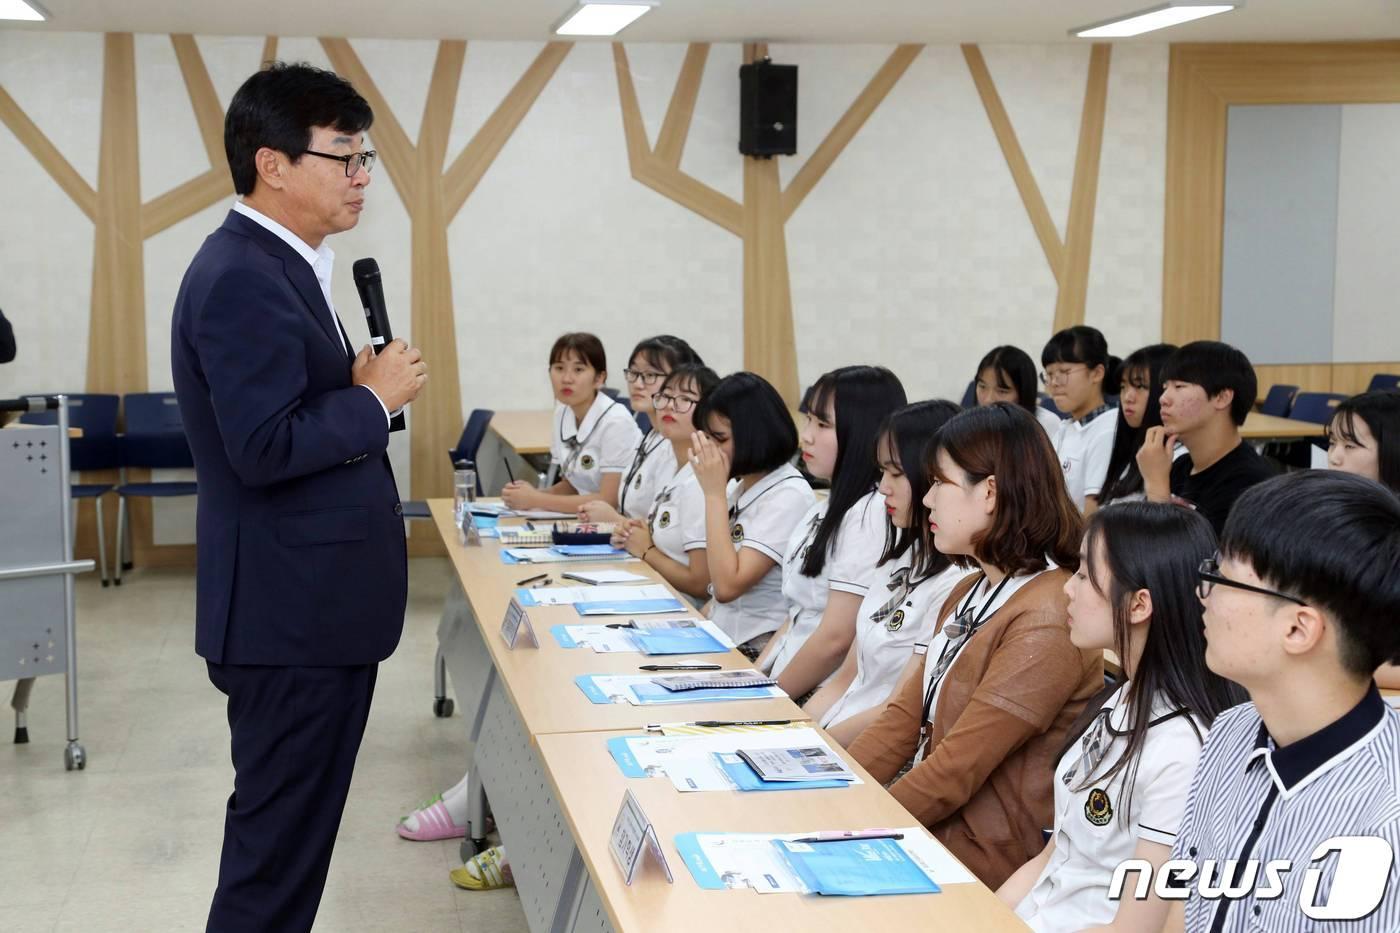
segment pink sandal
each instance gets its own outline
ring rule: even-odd
[[[466,826],[457,824],[452,819],[440,795],[413,812],[410,816],[402,818],[396,828],[399,835],[406,840],[415,841],[435,841],[466,837]],[[408,829],[408,821],[411,817],[415,819],[418,827],[417,831]]]

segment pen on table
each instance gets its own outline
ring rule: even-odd
[[[651,672],[664,671],[711,671],[723,669],[719,664],[678,665],[648,664],[639,666],[639,670]]]
[[[524,586],[539,581],[546,581],[549,579],[547,573],[543,573],[518,581],[517,582],[516,586]]]
[[[527,530],[532,532],[536,530],[534,525],[532,521],[527,519],[525,522],[525,526]]]
[[[630,620],[625,623],[609,623],[604,627],[611,629],[637,629],[638,627],[634,620]]]
[[[515,483],[515,478],[511,467],[508,458],[503,457],[503,463],[505,467],[511,483]]]
[[[787,725],[792,724],[792,720],[768,720],[764,721],[698,721],[685,724],[692,726],[714,728],[730,726],[754,726]]]
[[[816,836],[799,838],[787,841],[794,843],[805,843],[809,844],[829,842],[882,839],[901,840],[905,837],[902,832],[880,831],[853,831],[851,832],[827,833],[820,833]]]

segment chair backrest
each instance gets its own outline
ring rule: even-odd
[[[182,419],[174,393],[136,393],[125,395],[123,402],[125,413],[125,432],[121,439],[122,462],[124,466],[176,469],[193,469],[193,461],[183,429]]]
[[[630,394],[622,394],[619,390],[604,386],[603,390],[608,396],[621,405],[630,413],[632,410],[630,398]]]
[[[1373,375],[1367,391],[1391,390],[1400,389],[1400,375],[1392,374],[1377,373]]]
[[[116,432],[120,398],[114,394],[90,394],[77,393],[69,395],[69,426],[82,429],[82,437],[70,439],[70,468],[76,471],[87,471],[115,469],[121,465]],[[57,411],[38,412],[21,415],[21,422],[32,424],[57,424]]]
[[[962,408],[966,409],[975,407],[977,402],[976,397],[976,379],[969,381],[962,398],[961,403]]]
[[[1326,424],[1330,419],[1337,404],[1348,397],[1344,395],[1333,393],[1303,392],[1296,395],[1287,418],[1319,424]]]
[[[1287,417],[1292,406],[1298,387],[1293,385],[1275,384],[1269,390],[1260,407],[1261,414],[1277,417]]]
[[[1044,393],[1038,393],[1039,406],[1043,408],[1055,415],[1062,418],[1066,417],[1065,413],[1061,412],[1055,404],[1050,396]]]
[[[641,412],[634,413],[634,418],[641,432],[645,435],[651,431],[653,426],[649,416]]]
[[[474,409],[469,415],[456,446],[448,451],[449,456],[453,463],[463,460],[475,462],[481,445],[494,414],[494,410],[482,409]]]

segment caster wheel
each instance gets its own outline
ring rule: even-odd
[[[121,579],[117,579],[113,581],[113,584],[118,587],[122,586],[122,581]]]
[[[101,586],[104,588],[108,588],[111,582],[105,579],[101,581]]]
[[[14,744],[29,744],[29,735],[27,727],[16,727],[14,735]]]
[[[65,749],[64,754],[65,770],[69,771],[76,770],[85,770],[86,760],[86,755],[84,747],[75,742],[69,744]]]
[[[447,718],[452,716],[455,708],[453,699],[445,697],[440,697],[435,699],[433,707],[434,715],[438,718]]]
[[[483,838],[474,839],[470,837],[466,837],[461,844],[459,853],[463,862],[467,862],[476,855],[484,851],[490,847],[487,839]]]
[[[130,562],[122,562],[122,571],[128,571],[134,569],[134,564]]]

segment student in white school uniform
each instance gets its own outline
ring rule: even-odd
[[[1106,340],[1097,329],[1079,324],[1056,333],[1044,347],[1041,357],[1043,369],[1041,378],[1058,409],[1067,415],[1052,438],[1071,500],[1087,515],[1098,507],[1098,498],[1107,477],[1117,424],[1116,412],[1105,400],[1104,386],[1118,384],[1117,360],[1109,355]]]
[[[617,523],[627,519],[646,519],[658,490],[675,475],[678,467],[673,447],[659,429],[658,416],[653,407],[653,397],[660,391],[663,381],[680,365],[702,365],[700,357],[684,339],[670,335],[660,335],[640,341],[633,351],[624,374],[634,417],[644,415],[651,421],[651,428],[637,445],[631,462],[623,476],[616,508],[601,500],[589,501],[579,508],[579,520],[600,523]]]
[[[607,378],[606,355],[601,340],[589,333],[566,333],[556,340],[550,354],[550,378],[556,402],[551,436],[551,463],[559,468],[559,481],[543,491],[520,479],[507,484],[502,491],[502,500],[511,509],[542,509],[572,513],[590,501],[599,500],[616,507],[623,477],[643,436],[629,410],[602,390]]]
[[[1159,867],[1170,855],[1206,732],[1219,714],[1246,699],[1242,689],[1206,669],[1201,603],[1196,594],[1198,566],[1215,552],[1215,538],[1208,521],[1193,512],[1166,504],[1138,502],[1100,511],[1091,518],[1081,549],[1079,571],[1065,584],[1072,643],[1085,650],[1113,649],[1122,662],[1127,681],[1110,685],[1086,706],[1070,733],[1054,772],[1054,830],[1044,849],[1002,885],[997,894],[1037,933],[1098,929],[1157,933],[1166,917],[1168,902],[1156,896],[1112,902],[1107,895],[1117,865],[1134,857]]]
[[[875,489],[879,474],[874,450],[883,419],[906,403],[905,391],[895,374],[884,367],[848,366],[824,374],[809,390],[803,406],[803,424],[799,434],[803,460],[810,476],[831,482],[830,496],[815,503],[804,515],[787,544],[782,567],[783,593],[788,602],[788,619],[759,657],[757,667],[770,672],[791,697],[802,699],[827,680],[840,665],[854,639],[859,606],[875,576],[885,540],[883,506]]]
[[[979,407],[999,402],[1006,402],[1019,405],[1035,416],[1037,420],[1053,440],[1059,430],[1062,420],[1060,416],[1039,404],[1036,369],[1031,357],[1019,348],[1011,345],[1002,345],[994,348],[985,355],[978,366],[974,383],[976,403]]]
[[[809,484],[791,462],[798,448],[797,432],[790,413],[777,391],[763,378],[747,371],[727,376],[696,408],[690,460],[705,498],[707,558],[714,602],[709,615],[750,659],[756,659],[771,636],[785,621],[787,612],[780,565],[788,539],[816,499]]]
[[[689,457],[695,407],[718,385],[719,377],[712,369],[700,365],[682,365],[675,368],[660,385],[653,398],[657,429],[671,448],[673,461],[683,465],[665,480],[655,495],[646,521],[630,519],[615,531],[613,543],[652,566],[670,584],[700,603],[707,599],[710,580],[706,548],[704,497]]]
[[[1146,500],[1143,477],[1136,459],[1150,429],[1161,425],[1160,401],[1164,384],[1162,375],[1166,361],[1178,347],[1168,344],[1156,344],[1138,349],[1125,358],[1120,368],[1118,421],[1105,481],[1098,498],[1099,508],[1110,504]],[[1178,445],[1173,458],[1186,454],[1185,447]]]
[[[925,448],[943,424],[959,412],[957,404],[936,399],[912,404],[889,416],[881,428],[877,449],[881,475],[878,490],[885,506],[884,543],[875,580],[858,609],[855,639],[840,669],[803,707],[841,744],[848,744],[879,716],[897,683],[923,669],[923,656],[915,653],[917,644],[927,645],[942,607],[955,584],[968,572],[934,549],[927,508],[922,501],[929,488],[929,476],[923,465]]]

